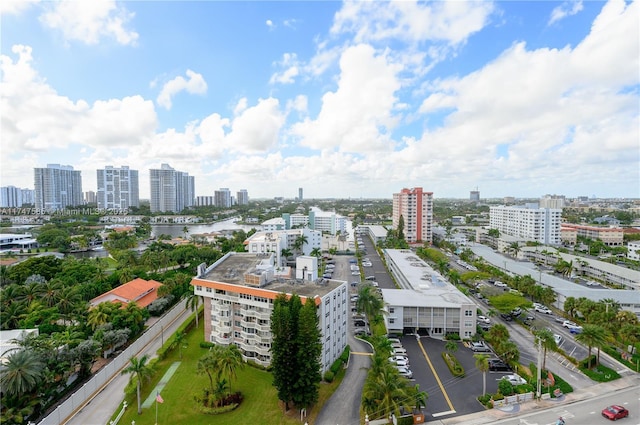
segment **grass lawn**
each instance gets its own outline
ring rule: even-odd
[[[237,380],[231,381],[231,392],[240,391],[244,397],[242,404],[234,411],[217,415],[208,415],[199,413],[193,396],[201,394],[203,388],[210,386],[207,375],[198,375],[196,371],[197,362],[208,350],[198,346],[203,339],[202,320],[200,324],[198,329],[193,329],[187,336],[188,346],[182,349],[182,359],[180,359],[178,349],[173,350],[166,358],[156,363],[156,372],[149,382],[144,382],[141,392],[141,403],[143,403],[171,364],[177,361],[182,362],[161,393],[164,403],[158,405],[158,424],[223,425],[270,424],[291,425],[300,423],[298,410],[292,410],[285,416],[279,405],[276,390],[272,383],[272,374],[247,365],[237,372]],[[143,409],[141,415],[137,415],[137,403],[134,386],[132,392],[126,395],[125,399],[129,407],[118,423],[128,425],[134,420],[137,425],[154,425],[156,421],[156,406],[155,401],[151,408]],[[345,372],[341,372],[331,384],[321,383],[319,406],[327,400],[341,382]],[[308,420],[311,424],[319,411],[317,407],[309,412]],[[116,413],[111,419],[115,419]]]

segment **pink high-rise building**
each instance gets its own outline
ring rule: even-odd
[[[433,192],[423,192],[422,187],[418,187],[409,189],[403,188],[400,193],[393,193],[393,226],[396,230],[402,215],[404,222],[404,230],[405,240],[410,243],[422,242],[425,243],[432,243],[433,207]]]

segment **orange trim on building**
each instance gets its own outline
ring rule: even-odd
[[[282,292],[273,291],[268,289],[226,283],[215,281],[199,279],[200,278],[193,278],[190,285],[208,287],[213,289],[217,289],[254,296],[275,300]],[[314,301],[317,307],[321,302],[321,297],[314,297]],[[304,304],[308,297],[299,295],[302,303]],[[289,297],[293,294],[291,293],[284,293]]]

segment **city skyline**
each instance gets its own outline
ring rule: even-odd
[[[111,164],[140,170],[140,199],[149,199],[149,171],[166,162],[196,178],[195,196],[210,195],[218,188],[245,189],[257,198],[294,197],[301,186],[306,198],[388,198],[401,187],[425,187],[437,197],[466,199],[477,186],[483,199],[510,196],[535,199],[552,192],[574,197],[636,198],[640,196],[639,3],[613,0],[606,2],[201,2],[4,2],[0,7],[2,23],[2,121],[0,186],[25,187],[25,178],[48,163],[70,164],[83,175],[83,191],[97,191],[95,171]]]

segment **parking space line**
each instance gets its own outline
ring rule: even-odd
[[[432,372],[449,406],[451,411],[455,411],[454,407],[447,393],[446,392],[444,387],[435,369],[419,338],[417,341],[420,348],[431,369]]]

